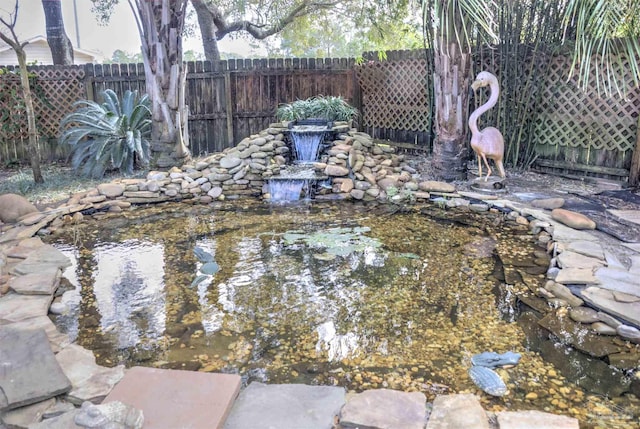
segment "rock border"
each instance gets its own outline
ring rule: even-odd
[[[575,225],[569,226],[572,211],[559,218],[549,211],[559,209],[557,201],[550,207],[517,203],[478,193],[458,191],[452,184],[433,181],[420,181],[416,170],[407,164],[403,155],[397,155],[392,147],[375,144],[370,136],[351,129],[345,124],[337,124],[332,131],[335,138],[314,166],[316,170],[332,178],[332,186],[315,195],[318,200],[338,200],[388,201],[394,203],[431,202],[448,208],[464,207],[473,212],[502,211],[507,220],[528,228],[551,257],[545,286],[529,285],[531,294],[520,298],[534,309],[542,309],[568,316],[574,322],[586,325],[600,336],[614,336],[632,344],[640,344],[639,323],[617,307],[640,305],[640,290],[630,289],[628,279],[635,279],[640,272],[640,244],[623,245],[619,243],[601,244],[602,239],[587,220],[586,231]],[[269,198],[267,180],[279,173],[289,160],[290,149],[285,138],[287,123],[279,123],[240,142],[237,146],[167,172],[151,171],[145,179],[118,179],[89,191],[73,195],[69,200],[52,210],[24,215],[15,225],[0,225],[0,300],[8,291],[13,275],[28,275],[28,271],[15,270],[16,264],[7,264],[8,259],[27,259],[43,245],[35,235],[44,228],[54,229],[69,223],[81,222],[86,215],[102,216],[106,213],[119,213],[135,205],[177,201],[200,204],[251,197]],[[632,383],[632,391],[640,397],[640,378],[636,353],[635,362],[619,347],[606,355],[610,363],[623,369],[636,371]],[[67,346],[57,331],[47,326],[47,332],[54,348],[62,349]],[[596,307],[599,311],[589,312],[589,307]]]

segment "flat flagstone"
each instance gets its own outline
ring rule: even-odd
[[[41,421],[44,414],[49,408],[55,405],[56,401],[53,397],[44,401],[29,405],[5,412],[0,415],[2,423],[11,428],[27,428],[29,425],[37,423]]]
[[[555,279],[556,282],[562,284],[579,284],[590,285],[599,284],[600,282],[594,274],[594,268],[565,268],[561,269]]]
[[[47,315],[49,306],[52,301],[52,296],[42,295],[22,295],[14,293],[10,293],[0,298],[0,325],[10,323],[21,321],[30,318]]]
[[[586,330],[583,324],[574,321],[569,317],[557,317],[554,313],[550,313],[538,321],[539,325],[551,332],[560,339],[563,343],[572,345],[577,349],[589,355],[600,358],[612,353],[620,352],[620,348],[612,342],[609,338],[601,336]]]
[[[332,429],[335,418],[345,401],[345,392],[344,388],[328,386],[310,386],[298,384],[282,385],[269,385],[253,381],[239,396],[223,429],[246,429],[250,428],[273,429]]]
[[[55,271],[51,270],[38,273],[34,273],[15,277],[9,281],[9,287],[17,293],[25,295],[52,295],[59,285],[61,273],[57,268]]]
[[[74,409],[58,416],[46,419],[38,423],[33,424],[29,426],[29,429],[86,429],[75,424],[75,416],[79,413],[79,409]]]
[[[409,429],[423,429],[426,421],[426,396],[420,392],[405,392],[388,389],[376,389],[362,392],[349,398],[340,413],[340,426],[345,429],[352,428],[394,429],[398,428]]]
[[[22,330],[36,330],[40,329],[44,330],[49,340],[50,345],[54,353],[56,353],[71,343],[68,335],[60,332],[49,317],[45,315],[34,317],[10,324],[12,328]]]
[[[39,237],[33,237],[28,239],[22,240],[18,245],[11,248],[6,252],[7,256],[14,258],[25,259],[37,248],[45,244],[42,241]]]
[[[0,410],[11,409],[39,402],[66,392],[71,388],[71,383],[65,375],[57,362],[49,344],[46,334],[43,330],[20,330],[7,326],[0,326],[0,390]]]
[[[512,412],[508,411],[496,413],[500,429],[579,429],[579,420],[566,416],[558,415],[532,410],[526,411],[518,411]]]
[[[241,380],[240,376],[231,374],[219,374],[200,372],[139,367],[133,367],[128,370],[124,378],[120,381],[106,398],[104,402],[113,401],[120,401],[144,412],[144,429],[188,428],[193,429],[214,429],[221,428],[240,389]],[[263,424],[255,427],[266,428]]]
[[[616,217],[625,221],[640,225],[640,211],[636,210],[621,210],[607,209],[607,211]]]
[[[15,273],[23,275],[33,273],[38,273],[51,267],[64,268],[71,266],[70,260],[61,252],[51,245],[43,245],[35,250],[23,261],[16,265],[13,269]]]
[[[640,281],[637,274],[622,270],[607,268],[602,268],[595,271],[595,276],[599,281],[599,287],[613,291],[621,292],[640,297]]]
[[[585,288],[581,293],[582,298],[591,305],[609,314],[624,320],[640,328],[640,301],[634,302],[623,302],[617,301],[614,292],[600,287],[592,287]]]
[[[71,344],[59,352],[55,357],[72,384],[72,389],[67,395],[67,399],[71,402],[77,405],[81,405],[85,401],[90,401],[96,403],[101,402],[111,391],[116,383],[117,383],[124,377],[124,366],[118,366],[111,368],[103,367],[96,364],[93,352],[75,344]]]
[[[434,401],[432,411],[427,424],[426,429],[489,429],[489,423],[487,415],[476,396],[472,394],[455,394],[449,395],[437,396]]]
[[[582,254],[583,255],[604,260],[604,252],[602,246],[597,242],[585,240],[577,240],[571,242],[565,246],[567,250]]]
[[[566,250],[558,255],[557,259],[560,267],[564,269],[567,268],[583,268],[587,269],[591,268],[600,267],[604,265],[605,263],[603,259],[599,259],[588,256],[570,250]]]
[[[549,218],[551,220],[553,227],[553,240],[560,242],[585,241],[599,241],[599,238],[593,233],[588,230],[579,230],[571,228],[567,226]]]

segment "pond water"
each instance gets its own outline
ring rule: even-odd
[[[392,212],[387,206],[320,203],[279,206],[237,202],[232,206],[210,207],[164,204],[67,227],[48,239],[74,262],[64,274],[69,291],[61,297],[69,310],[54,321],[80,344],[94,351],[99,364],[110,366],[118,364],[239,373],[245,381],[339,385],[355,391],[381,387],[424,392],[431,401],[437,393],[478,392],[487,410],[536,409],[579,417],[585,427],[633,427],[638,416],[638,401],[630,394],[610,399],[584,388],[551,360],[544,360],[517,320],[520,313],[514,297],[524,284],[505,285],[503,260],[534,261],[541,254],[528,230],[505,225],[500,214],[455,213],[434,207]],[[510,389],[506,397],[494,398],[480,392],[467,375],[472,355],[486,351],[522,353],[518,366],[497,370]],[[521,265],[535,268],[532,277],[543,281],[544,263]],[[552,347],[568,358],[569,354],[554,343]]]

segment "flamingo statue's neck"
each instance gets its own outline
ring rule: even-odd
[[[477,122],[479,117],[484,113],[494,107],[498,100],[499,96],[499,85],[497,79],[493,78],[489,80],[490,92],[490,97],[488,101],[482,105],[471,114],[468,121],[469,127],[473,136],[479,133]]]

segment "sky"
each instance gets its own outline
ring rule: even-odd
[[[62,0],[63,15],[66,33],[75,47],[99,53],[106,59],[111,58],[113,51],[118,49],[131,53],[140,52],[140,40],[133,15],[126,0],[120,0],[108,26],[100,26],[91,12],[91,0],[75,0],[77,15],[77,32],[76,30],[74,10],[74,0]],[[46,36],[45,19],[41,0],[18,0],[19,4],[18,18],[16,26],[18,35],[21,40],[27,39],[38,35]],[[249,44],[244,40],[225,40],[220,42],[221,51],[227,53],[235,53],[241,56],[251,55]],[[201,41],[199,37],[183,39],[183,49],[203,52]],[[16,0],[0,0],[0,17],[7,19],[9,12],[13,12]],[[78,33],[80,45],[78,47]]]

